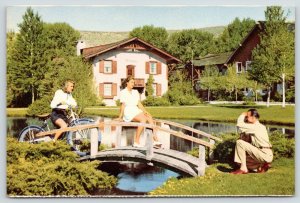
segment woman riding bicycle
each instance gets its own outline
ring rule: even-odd
[[[71,80],[67,79],[64,83],[64,87],[63,88],[56,91],[53,100],[52,100],[50,105],[52,109],[51,118],[51,120],[56,127],[60,128],[64,128],[68,127],[68,125],[67,110],[69,106],[75,107],[77,104],[75,100],[72,96],[72,92],[74,88],[75,82]],[[57,139],[61,136],[62,132],[57,132],[54,137],[53,141],[56,142]]]

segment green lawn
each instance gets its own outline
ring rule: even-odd
[[[201,105],[197,106],[193,106],[167,107],[147,107],[147,109],[155,118],[168,119],[178,119],[201,120],[211,121],[226,122],[235,122],[240,113],[250,108],[250,106],[236,105]],[[287,125],[294,126],[295,120],[295,106],[286,106],[286,108],[282,108],[281,106],[271,106],[268,108],[265,106],[255,106],[258,110],[261,116],[260,121],[266,124],[272,124]],[[119,107],[91,107],[85,109],[85,115],[94,115],[110,117],[117,117],[119,113]],[[7,116],[25,116],[27,108],[7,108]]]
[[[211,121],[228,122],[236,122],[237,117],[244,111],[246,111],[251,107],[239,105],[200,105],[202,106],[184,107],[147,107],[147,109],[155,118],[168,119],[180,119],[203,120]],[[258,110],[261,116],[260,120],[264,123],[273,124],[289,125],[293,126],[295,121],[295,106],[287,106],[285,109],[280,106],[271,106],[268,108],[264,106],[255,106]],[[88,115],[98,115],[110,117],[117,117],[119,113],[119,108],[103,108],[99,109],[93,108],[86,108],[84,112]]]
[[[255,173],[251,173],[244,175],[233,175],[228,172],[231,168],[227,165],[221,164],[215,164],[206,169],[206,173],[205,176],[192,178],[187,178],[177,179],[173,178],[167,181],[164,185],[149,193],[149,195],[158,196],[188,195],[211,196],[250,196],[254,195],[265,196],[288,195],[295,195],[295,166],[294,159],[290,159],[282,158],[283,159],[275,160],[272,164],[272,168],[268,172],[261,174]]]

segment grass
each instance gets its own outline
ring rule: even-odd
[[[13,117],[24,116],[27,114],[27,108],[8,108],[6,109],[7,113],[7,116]]]
[[[182,196],[186,195],[193,196],[256,196],[276,196],[280,195],[289,196],[295,195],[295,164],[294,159],[283,158],[274,161],[272,164],[272,168],[266,173],[261,174],[253,173],[242,175],[233,175],[229,173],[230,167],[225,164],[215,164],[206,169],[206,173],[205,176],[192,178],[187,178],[177,179],[173,178],[168,180],[164,185],[154,190],[149,193],[150,196]]]
[[[237,117],[244,111],[246,111],[253,106],[233,105],[201,105],[197,106],[191,106],[169,107],[147,107],[147,110],[151,113],[153,117],[163,119],[178,119],[201,120],[205,121],[228,122],[236,122]],[[265,106],[254,106],[252,107],[257,108],[261,116],[260,121],[265,124],[283,125],[290,126],[295,126],[295,106],[286,106],[286,108],[282,108],[281,106],[271,106],[268,108]],[[85,109],[85,115],[93,115],[109,117],[118,117],[119,113],[119,107],[91,107]],[[7,116],[25,116],[27,109],[25,108],[7,108]]]
[[[244,111],[246,111],[252,106],[230,105],[203,105],[199,106],[186,107],[184,106],[178,107],[147,107],[147,110],[151,113],[153,117],[157,118],[166,119],[178,119],[201,120],[207,121],[228,122],[236,122],[237,117]],[[266,124],[273,124],[294,126],[295,120],[295,106],[286,106],[286,108],[282,108],[281,106],[271,106],[268,108],[264,106],[254,106],[254,108],[257,108],[261,116],[260,121]],[[84,112],[88,115],[95,115],[111,117],[117,117],[119,113],[119,108],[86,108]]]

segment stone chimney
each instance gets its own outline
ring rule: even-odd
[[[86,47],[86,43],[82,40],[79,40],[76,47],[77,49],[77,56],[81,55],[81,50]]]

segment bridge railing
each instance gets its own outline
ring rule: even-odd
[[[122,127],[136,127],[141,126],[151,130],[145,131],[147,134],[146,143],[145,147],[147,159],[151,160],[153,153],[153,138],[159,131],[164,132],[169,134],[198,144],[199,146],[199,157],[198,174],[203,176],[205,172],[206,162],[205,160],[206,156],[206,149],[207,147],[209,152],[208,156],[210,162],[213,157],[213,149],[216,141],[222,141],[222,139],[211,135],[202,131],[177,123],[165,120],[156,119],[154,125],[142,123],[131,122],[127,122],[111,121],[102,123],[105,126],[116,127],[117,134],[117,138],[116,147],[121,147],[121,141]],[[98,145],[97,138],[96,134],[91,140],[91,150],[90,154],[92,157],[97,155],[98,151]],[[186,134],[180,131],[172,130],[174,129],[162,127],[167,125],[182,129],[191,132],[193,136],[193,134],[197,134],[207,139],[194,137]]]
[[[206,146],[209,150],[209,158],[211,158],[211,153],[216,141],[222,141],[222,139],[211,135],[202,131],[177,123],[165,120],[156,119],[154,125],[144,123],[128,122],[121,122],[113,120],[108,122],[101,122],[92,124],[88,124],[65,128],[48,131],[37,134],[37,136],[44,136],[58,132],[74,131],[92,128],[96,128],[103,129],[105,126],[116,127],[117,133],[117,139],[116,148],[121,146],[120,140],[122,131],[122,127],[136,127],[141,126],[147,129],[152,129],[150,130],[146,130],[147,135],[147,139],[145,147],[147,159],[151,160],[153,156],[153,136],[157,135],[159,131],[167,133],[172,135],[198,144],[199,146],[199,156],[198,175],[204,175],[205,171],[206,163],[205,159],[206,155]],[[91,141],[90,156],[95,157],[98,152],[98,134],[91,134]],[[174,127],[191,132],[193,134],[197,134],[207,139],[197,138],[186,134],[181,131],[177,131],[170,128],[163,127],[161,126],[167,126],[165,125]]]

